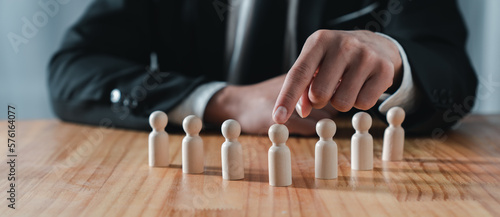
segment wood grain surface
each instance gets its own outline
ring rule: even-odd
[[[405,139],[404,162],[381,162],[383,124],[377,123],[371,131],[374,136],[374,171],[350,171],[350,137],[353,133],[349,121],[337,121],[339,132],[334,138],[339,148],[339,177],[335,180],[320,180],[314,178],[314,148],[317,138],[291,137],[286,144],[291,148],[293,183],[291,187],[272,187],[268,185],[267,151],[271,144],[267,136],[241,136],[239,140],[244,148],[245,179],[240,181],[227,181],[222,179],[220,149],[224,139],[219,133],[206,133],[202,135],[205,146],[205,173],[201,175],[188,175],[181,172],[181,146],[182,134],[170,134],[171,167],[165,168],[149,168],[148,163],[147,142],[148,132],[141,132],[64,123],[56,120],[17,121],[16,196],[15,210],[8,208],[7,192],[10,184],[7,180],[9,165],[5,163],[0,164],[0,183],[1,197],[0,216],[233,216],[500,216],[500,116],[470,116],[456,129],[439,138],[409,138]],[[4,141],[2,157],[7,162],[7,124],[0,124],[0,141]]]

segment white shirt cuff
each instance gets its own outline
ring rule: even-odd
[[[396,40],[391,37],[381,33],[377,32],[377,34],[386,38],[390,40],[397,46],[402,60],[403,68],[403,77],[400,86],[392,95],[388,94],[384,94],[378,99],[384,102],[382,102],[378,109],[381,113],[385,115],[390,108],[397,106],[403,108],[406,112],[410,112],[412,110],[416,108],[417,102],[419,98],[419,94],[416,86],[413,81],[411,69],[407,56],[403,48]]]
[[[221,89],[227,86],[226,82],[209,82],[198,87],[183,101],[177,106],[167,114],[171,123],[178,125],[182,125],[183,120],[186,116],[190,115],[194,115],[198,117],[203,120],[203,116],[207,105],[212,96],[216,93]]]

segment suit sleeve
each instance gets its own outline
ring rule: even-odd
[[[206,82],[204,77],[187,77],[178,72],[162,72],[149,69],[150,55],[153,49],[152,37],[154,33],[151,20],[151,5],[146,1],[97,1],[89,7],[84,15],[67,33],[61,47],[53,56],[49,65],[49,90],[54,111],[57,116],[66,121],[97,125],[106,125],[134,129],[150,129],[148,122],[148,116],[152,111],[159,110],[167,112],[178,104],[198,86]],[[111,92],[114,92],[115,103],[111,103]]]
[[[390,15],[388,22],[383,32],[398,41],[406,52],[412,72],[413,80],[419,90],[422,100],[414,111],[407,114],[404,124],[405,130],[410,133],[437,136],[455,124],[472,109],[476,92],[477,79],[466,52],[465,47],[467,32],[461,16],[454,0],[433,1],[429,0],[412,1],[405,0],[401,1],[389,1],[387,9]],[[383,115],[377,112],[379,116]]]

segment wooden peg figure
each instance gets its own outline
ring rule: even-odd
[[[292,184],[291,157],[290,151],[286,144],[287,139],[288,141],[289,131],[285,125],[277,124],[273,124],[269,129],[268,134],[270,139],[273,143],[268,152],[269,174],[269,184],[272,186],[288,186]]]
[[[404,120],[405,116],[405,112],[402,108],[398,107],[392,107],[387,113],[387,120],[389,124],[384,133],[383,145],[382,160],[385,161],[399,161],[403,159],[404,143],[405,134],[404,130],[401,125]]]
[[[368,131],[371,126],[372,122],[372,118],[368,113],[364,112],[358,112],[353,116],[352,123],[356,133],[352,136],[351,141],[351,170],[373,170],[373,139]]]
[[[319,179],[333,179],[337,178],[338,174],[338,155],[337,144],[333,141],[333,137],[336,132],[336,125],[334,121],[330,119],[323,119],[318,121],[316,125],[316,132],[320,138],[315,147],[315,177]]]
[[[243,154],[242,145],[238,142],[238,138],[241,132],[241,126],[236,120],[230,119],[224,122],[221,127],[222,135],[225,137],[226,141],[222,144],[221,149],[222,171],[223,179],[230,180],[236,180],[244,178],[244,171]]]
[[[152,131],[149,135],[148,143],[149,161],[149,166],[154,167],[165,167],[169,166],[170,162],[169,149],[169,138],[168,133],[164,130],[168,122],[168,116],[164,112],[160,111],[156,111],[150,114],[149,121],[151,128],[152,126]]]
[[[203,142],[199,134],[202,127],[202,123],[201,119],[193,115],[188,115],[183,121],[183,128],[186,134],[182,142],[182,167],[183,173],[204,173],[204,151]]]

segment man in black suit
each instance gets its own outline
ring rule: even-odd
[[[454,124],[471,110],[476,89],[477,79],[465,51],[466,30],[454,0],[433,1],[429,0],[355,0],[351,1],[305,0],[272,1],[260,0],[234,0],[229,2],[220,0],[150,1],[115,0],[94,2],[83,16],[68,32],[61,48],[50,61],[49,86],[54,111],[63,120],[92,124],[111,124],[118,127],[137,129],[149,129],[147,118],[152,111],[161,110],[168,113],[171,122],[179,124],[187,114],[197,114],[208,124],[219,124],[227,118],[238,119],[245,133],[264,133],[273,122],[286,123],[293,134],[314,135],[314,126],[317,120],[356,108],[366,110],[382,118],[391,106],[401,106],[408,112],[404,125],[407,132],[437,135]]]

